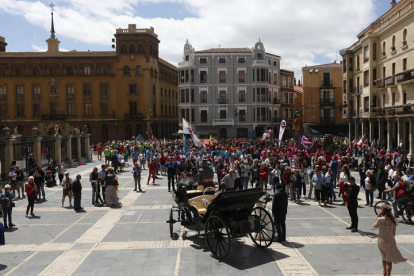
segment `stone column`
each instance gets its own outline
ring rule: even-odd
[[[35,154],[35,159],[36,163],[35,164],[40,167],[41,167],[41,160],[42,156],[41,151],[41,145],[42,137],[36,136],[38,137],[33,137],[33,141],[34,145],[33,150]]]
[[[10,167],[14,159],[14,148],[13,146],[15,139],[10,138],[6,140],[5,141],[5,145],[4,152],[5,158],[4,162],[1,162],[1,172],[6,173],[7,178],[5,179],[8,179],[8,174],[10,171]]]
[[[348,124],[349,138],[350,141],[352,141],[352,121],[350,120]]]
[[[80,162],[81,162],[81,135],[77,135],[77,160],[75,161]]]
[[[410,118],[409,121],[409,138],[408,136],[409,142],[409,153],[407,157],[410,159],[411,158],[414,156],[414,125],[413,118]]]
[[[358,140],[359,138],[359,124],[358,119],[355,119],[355,139]]]
[[[55,161],[56,165],[60,163],[61,163],[62,159],[61,152],[61,140],[62,136],[57,134],[55,136]]]
[[[88,162],[92,162],[92,159],[89,153],[90,142],[90,138],[91,134],[86,134],[85,137],[85,150],[87,154],[87,158]]]
[[[403,138],[402,137],[402,128],[403,122],[401,118],[397,118],[396,120],[397,124],[397,133],[396,142],[396,146],[399,146],[400,142]]]
[[[391,119],[387,118],[387,129],[388,127],[387,136],[387,149],[392,149],[392,132],[393,126],[392,128],[393,122]]]
[[[369,124],[369,139],[371,143],[375,138],[374,131],[375,122],[371,119],[368,120]]]
[[[367,128],[368,124],[367,120],[362,120],[361,125],[362,127],[362,131],[361,136],[362,136],[366,135],[367,131]],[[367,136],[366,138],[368,138]]]
[[[378,138],[381,142],[382,144],[383,130],[383,124],[382,120],[378,119]]]
[[[67,155],[68,163],[71,164],[72,164],[72,153],[71,149],[72,145],[72,141],[71,140],[72,136],[71,134],[67,134]]]

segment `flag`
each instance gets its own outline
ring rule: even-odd
[[[212,135],[210,135],[209,141],[212,142]]]
[[[183,118],[183,134],[191,134],[192,136],[193,131],[191,127],[191,126],[188,121]]]
[[[286,121],[284,120],[282,120],[280,125],[279,136],[279,148],[280,146],[284,132],[284,131],[286,127]]]
[[[192,133],[192,137],[194,145],[197,145],[195,146],[200,147],[201,143],[200,145],[200,140],[194,132]]]
[[[358,141],[357,145],[360,146],[364,141],[365,143],[366,137],[365,139],[365,135]]]
[[[187,140],[184,134],[183,137],[183,146],[186,151],[188,149],[188,145]]]
[[[297,147],[300,149],[306,150],[310,153],[315,153],[317,150],[317,143],[309,139],[300,132],[298,133],[297,142]]]

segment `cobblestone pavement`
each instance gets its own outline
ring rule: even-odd
[[[382,275],[381,257],[376,244],[377,231],[372,228],[375,217],[373,208],[364,206],[365,193],[360,193],[359,224],[360,233],[352,233],[345,229],[350,223],[347,209],[338,202],[328,207],[318,207],[314,201],[303,200],[302,204],[289,203],[287,222],[288,242],[284,244],[274,243],[267,249],[260,249],[254,246],[250,238],[243,238],[233,241],[231,252],[225,260],[219,261],[212,257],[203,239],[199,239],[195,232],[176,226],[181,238],[174,241],[169,238],[169,229],[166,223],[173,200],[167,190],[166,176],[156,180],[156,185],[146,185],[146,177],[148,171],[144,170],[142,182],[146,193],[137,193],[133,191],[132,175],[129,171],[119,174],[121,208],[95,207],[91,204],[91,189],[88,179],[89,174],[94,166],[100,166],[101,162],[96,160],[88,165],[68,169],[72,177],[80,173],[83,179],[82,205],[86,211],[82,213],[75,213],[72,208],[60,208],[62,191],[60,186],[46,189],[46,202],[35,204],[35,218],[25,218],[26,200],[18,200],[13,211],[13,222],[18,226],[6,232],[6,245],[0,247],[0,275],[172,275],[176,276],[195,275],[343,275]],[[406,263],[395,265],[393,269],[394,275],[414,275],[414,228],[400,220],[397,230],[397,241],[402,254],[410,260]]]

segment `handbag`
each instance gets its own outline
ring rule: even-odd
[[[375,186],[371,185],[369,185],[367,189],[368,191],[373,192],[376,190]]]
[[[15,202],[12,202],[10,205],[10,207],[15,207]]]

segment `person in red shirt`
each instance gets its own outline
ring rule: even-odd
[[[269,171],[269,167],[268,169],[267,164],[266,162],[262,162],[261,167],[259,170],[260,184],[259,188],[265,189],[265,191],[267,191],[268,177]]]
[[[148,186],[151,178],[152,175],[153,180],[153,184],[155,184],[156,171],[157,165],[155,161],[153,160],[151,160],[151,161],[148,165],[149,172],[147,184]]]
[[[97,145],[96,150],[98,154],[98,160],[101,160],[102,158],[102,148],[100,144],[98,144],[98,147]]]
[[[37,192],[38,190],[36,185],[34,181],[34,177],[32,176],[31,175],[28,179],[28,181],[25,185],[25,191],[27,196],[28,202],[26,213],[26,217],[28,217],[29,213],[29,209],[31,211],[30,214],[33,218],[35,216],[33,212],[34,204],[35,201],[37,197]]]

